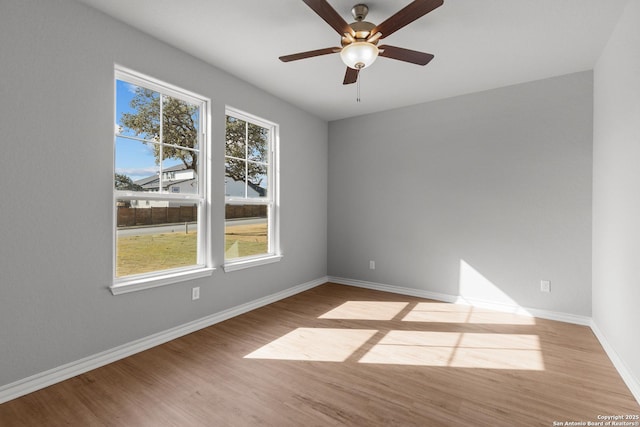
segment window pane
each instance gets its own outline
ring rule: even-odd
[[[201,207],[209,205],[208,194],[201,194],[198,176],[206,176],[209,165],[206,154],[209,138],[202,134],[208,101],[200,96],[185,92],[173,86],[125,69],[116,68],[115,162],[114,167],[116,216],[114,267],[115,286],[131,285],[135,279],[170,279],[167,275],[177,269],[199,270],[211,263],[208,224],[199,222]],[[137,190],[135,195],[123,193]]]
[[[199,110],[198,106],[179,99],[168,96],[163,96],[163,130],[163,143],[168,144],[196,149],[198,148]]]
[[[149,140],[159,141],[160,129],[160,107],[159,103],[160,97],[159,93],[121,80],[116,80],[116,132],[122,135],[133,136],[144,139]]]
[[[226,148],[225,155],[228,156],[240,159],[246,159],[246,122],[227,115],[226,122]]]
[[[154,149],[158,151],[158,145],[153,143],[146,143],[121,137],[116,137],[115,160],[115,181],[114,185],[117,190],[134,191],[158,191],[159,180],[158,179],[159,168],[156,163]]]
[[[225,261],[256,257],[258,260],[265,256],[269,256],[280,251],[274,245],[278,240],[274,236],[275,229],[269,228],[273,212],[271,203],[275,197],[274,177],[270,176],[274,154],[271,144],[273,139],[277,134],[277,126],[257,118],[253,118],[245,113],[227,110],[225,160],[226,164],[225,179],[225,191],[227,199],[225,230]]]
[[[163,152],[164,158],[162,171],[163,185],[163,191],[173,193],[181,193],[198,194],[198,189],[197,168],[198,164],[197,157],[197,153],[187,150],[181,150],[173,147],[163,146]]]
[[[268,184],[267,173],[267,166],[265,165],[248,162],[248,183],[247,196],[251,198],[263,198],[267,197],[267,188]]]
[[[118,200],[116,204],[117,208],[116,253],[116,277],[120,277],[188,266],[197,264],[197,205],[155,200]]]
[[[226,210],[225,233],[225,259],[228,260],[245,257],[265,254],[269,252],[267,205],[232,205],[226,204]]]
[[[225,195],[228,197],[246,197],[246,184],[245,180],[246,172],[246,162],[241,160],[227,159],[225,163]]]
[[[248,159],[259,162],[265,163],[267,162],[267,158],[269,146],[269,129],[250,123],[248,126]]]

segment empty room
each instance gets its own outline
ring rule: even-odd
[[[0,196],[0,426],[640,426],[640,224],[640,0],[376,0],[168,1],[146,0],[0,0]]]

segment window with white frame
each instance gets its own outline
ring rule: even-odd
[[[209,162],[208,111],[210,100],[198,95],[121,67],[115,68],[114,200],[114,278],[112,292],[119,293],[161,285],[211,274],[209,219]]]
[[[277,261],[281,258],[278,240],[278,215],[277,153],[278,125],[240,111],[228,108],[226,118],[225,173],[225,271],[232,271],[236,269]]]

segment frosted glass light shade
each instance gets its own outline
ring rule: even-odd
[[[353,42],[342,49],[340,54],[343,61],[350,68],[359,70],[368,67],[374,62],[377,57],[379,52],[378,48],[374,44],[366,42]]]

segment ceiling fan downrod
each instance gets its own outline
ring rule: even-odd
[[[363,4],[357,4],[352,8],[351,12],[355,20],[359,22],[363,21],[366,17],[368,13],[369,9],[367,5]]]

